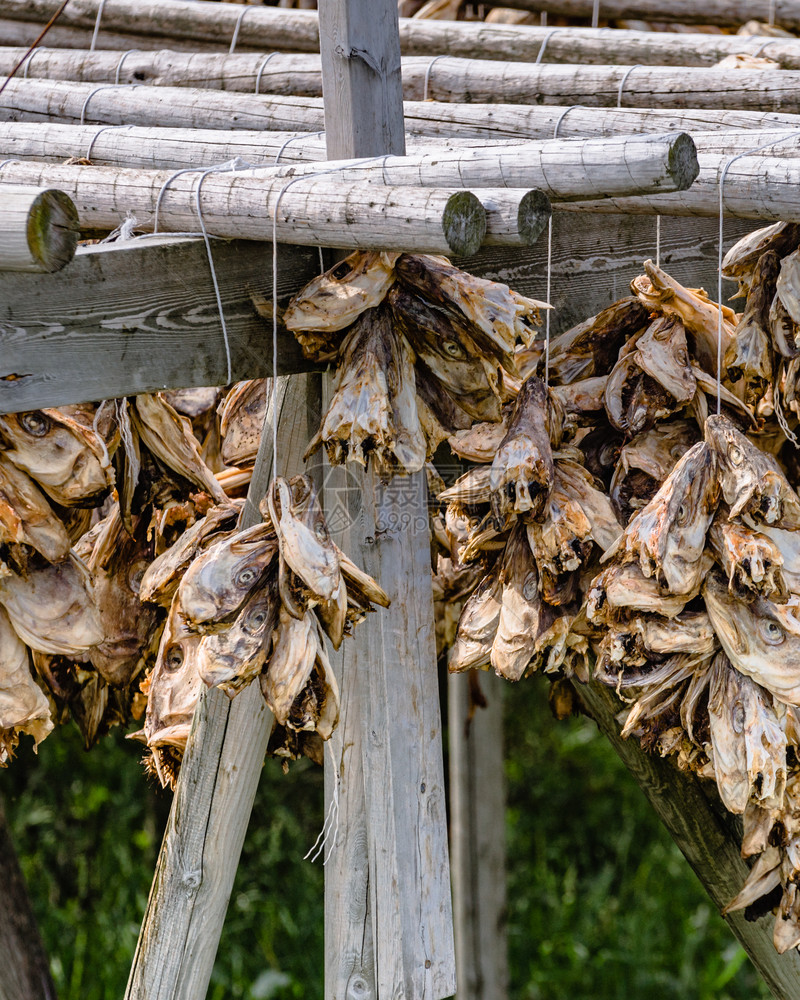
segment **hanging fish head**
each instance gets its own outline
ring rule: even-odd
[[[173,605],[163,633],[150,683],[144,729],[145,741],[150,748],[165,746],[175,747],[181,754],[185,748],[193,715],[202,687],[202,683],[197,667],[197,652],[202,637],[191,632],[181,620]]]

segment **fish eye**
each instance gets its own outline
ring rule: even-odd
[[[538,581],[535,573],[531,572],[526,577],[522,589],[522,594],[525,600],[531,602],[537,597],[538,591]]]
[[[323,543],[329,541],[329,532],[324,521],[319,521],[315,526],[315,533],[317,538]]]
[[[737,733],[741,733],[744,731],[745,723],[745,715],[744,706],[740,703],[737,702],[733,709],[731,720],[733,729]]]
[[[25,431],[35,437],[42,437],[50,430],[51,422],[48,417],[38,411],[31,412],[22,414],[19,419],[20,424]]]
[[[131,591],[135,594],[139,593],[142,579],[146,569],[146,564],[141,562],[134,564],[128,574],[128,584]]]
[[[744,457],[740,448],[735,445],[731,445],[728,450],[728,456],[731,463],[735,466],[741,465]]]
[[[245,568],[239,572],[235,578],[235,584],[239,587],[249,587],[256,579],[257,574],[255,570],[250,568]]]
[[[771,645],[779,645],[785,640],[785,633],[782,627],[772,618],[759,619],[758,626],[759,632],[764,640]]]
[[[682,503],[678,509],[675,518],[676,525],[683,527],[688,520],[689,514],[689,507],[686,503]]]
[[[465,359],[467,355],[462,346],[456,340],[445,340],[442,344],[442,348],[446,354],[455,359]]]
[[[244,624],[245,630],[251,633],[255,633],[263,627],[267,619],[267,611],[263,608],[258,608],[251,612],[248,616]]]
[[[164,665],[166,670],[170,672],[177,671],[183,665],[184,659],[183,651],[180,645],[175,645],[169,649],[164,658]]]

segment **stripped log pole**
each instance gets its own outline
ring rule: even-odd
[[[0,122],[97,123],[97,133],[101,126],[112,125],[314,133],[309,140],[318,144],[325,128],[323,101],[316,98],[240,94],[167,87],[119,86],[53,81],[14,79],[6,87],[0,107]],[[633,109],[487,104],[467,104],[429,101],[404,103],[407,135],[467,139],[545,139],[679,131],[747,129],[800,129],[800,114],[716,109]],[[280,159],[293,155],[287,146]]]
[[[434,57],[444,52],[454,57],[529,62],[579,62],[585,64],[712,66],[727,56],[738,54],[764,54],[785,69],[800,69],[800,45],[796,39],[776,37],[765,44],[764,36],[738,36],[644,31],[617,29],[611,34],[606,29],[575,28],[555,31],[549,27],[424,19],[400,19],[401,48],[404,55]],[[116,51],[169,49],[181,51],[228,52],[228,39],[212,42],[197,39],[130,34],[104,30],[102,21],[96,44],[99,49]],[[48,33],[47,46],[87,50],[93,33],[91,28],[69,27],[57,23]],[[0,37],[5,45],[28,47],[41,30],[41,24],[7,19],[0,16]],[[295,43],[284,47],[297,51],[317,51],[315,30],[307,14],[294,22],[294,11],[284,11],[282,16],[299,29]],[[247,37],[237,43],[237,50],[258,49],[261,53],[279,50],[287,32],[283,32],[273,40],[265,25],[257,25],[257,31],[262,39],[251,46]],[[201,17],[207,5],[196,13]],[[539,59],[543,44],[545,51]]]
[[[651,0],[602,0],[601,15],[606,20],[639,19],[690,24],[741,25],[750,20],[769,21],[786,28],[800,28],[800,2],[796,0],[708,0],[701,5],[692,0],[671,0],[666,4]],[[505,7],[577,18],[593,18],[594,0],[503,0]]]
[[[624,212],[628,214],[652,214],[676,216],[718,216],[720,211],[720,183],[727,164],[722,194],[722,206],[724,216],[772,221],[800,221],[800,160],[789,156],[770,156],[762,154],[745,155],[731,163],[733,156],[730,152],[699,154],[700,174],[690,190],[668,194],[570,203],[561,206],[563,210]]]
[[[0,203],[0,270],[46,272],[51,273],[62,269],[73,259],[80,235],[78,212],[72,201],[63,191],[36,186],[3,185]]]
[[[270,180],[248,171],[207,173],[203,178],[202,192],[198,191],[202,170],[178,175],[173,172],[85,166],[60,166],[19,161],[5,164],[2,177],[4,182],[56,187],[70,194],[78,209],[81,227],[110,231],[132,212],[145,230],[153,228],[157,206],[160,231],[197,232],[202,222],[209,235],[227,238],[269,240],[273,232],[273,215],[277,215],[277,239],[284,243],[381,249],[390,246],[399,250],[472,254],[481,246],[486,230],[486,211],[476,196],[467,191],[371,186],[365,199],[363,187],[310,176],[289,187],[285,178]],[[198,200],[202,211],[202,220],[198,216]]]

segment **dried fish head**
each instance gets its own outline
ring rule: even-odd
[[[260,587],[248,598],[231,627],[221,632],[203,637],[197,652],[197,669],[203,681],[209,686],[218,686],[232,698],[258,675],[265,662],[268,649],[268,642],[277,623],[280,601],[274,586],[269,584]]]
[[[496,633],[493,640],[490,657],[492,666],[497,674],[509,680],[517,681],[523,676],[535,652],[542,606],[535,560],[529,544],[525,523],[519,521],[513,528],[504,552],[500,572],[500,607]]]
[[[221,391],[219,387],[195,387],[166,391],[163,394],[164,399],[179,413],[192,419],[200,417],[212,410],[216,405],[219,399]]]
[[[324,444],[330,461],[335,466],[351,459],[365,466],[371,457],[379,475],[385,479],[397,472],[415,472],[423,468],[428,453],[416,406],[415,378],[408,343],[394,328],[388,306],[364,312],[351,329],[342,347],[336,391],[319,431],[307,449],[306,458]]]
[[[788,597],[786,582],[782,571],[783,557],[779,546],[766,534],[754,530],[738,520],[730,520],[717,514],[709,529],[709,544],[721,568],[726,575],[731,592],[745,595],[749,592],[769,598],[777,602],[785,601]]]
[[[272,525],[262,523],[215,542],[196,557],[185,573],[175,594],[174,603],[177,611],[192,628],[215,632],[219,624],[234,615],[247,597],[263,578],[278,550],[278,542]]]
[[[319,650],[319,638],[313,614],[308,611],[302,619],[297,619],[281,607],[278,622],[272,637],[272,649],[266,669],[261,675],[261,690],[267,704],[278,722],[283,725],[289,724],[293,706],[310,679]]]
[[[28,473],[52,500],[64,507],[99,505],[113,483],[113,471],[106,446],[99,435],[79,421],[65,415],[56,409],[43,409],[0,416],[0,444],[4,438],[8,444],[6,455],[17,467]]]
[[[342,581],[336,548],[330,536],[315,486],[309,476],[301,475],[289,480],[279,476],[274,480],[267,495],[270,517],[277,533],[281,556],[292,570],[306,585],[315,599],[328,602],[337,599]]]
[[[779,258],[796,249],[800,241],[800,226],[795,223],[779,222],[754,231],[741,238],[725,255],[722,265],[722,275],[727,278],[737,280],[739,284],[739,294],[745,294],[749,289],[758,262],[765,252],[775,252]]]
[[[792,530],[800,528],[800,499],[790,486],[774,458],[762,451],[744,436],[724,414],[717,414],[709,417],[706,423],[705,436],[709,446],[716,454],[721,475],[721,488],[724,499],[731,507],[730,518],[747,513],[755,522]]]
[[[50,562],[58,562],[66,558],[70,548],[70,539],[62,522],[54,513],[48,501],[28,475],[7,458],[4,452],[0,450],[0,544],[28,545],[40,553]]]
[[[543,517],[552,488],[554,469],[548,424],[549,411],[547,390],[543,382],[536,376],[531,376],[522,386],[509,421],[509,427],[493,461],[490,474],[491,502],[496,518],[502,522],[510,512],[530,511],[533,518]]]
[[[634,297],[628,297],[614,303],[596,315],[553,338],[550,345],[550,371],[552,383],[569,385],[579,380],[597,376],[606,376],[615,365],[621,346],[645,328],[648,323],[648,310]]]
[[[91,578],[82,563],[72,555],[59,564],[28,565],[24,578],[0,566],[0,602],[5,608],[17,634],[33,649],[46,653],[79,656],[104,639],[104,632],[91,592]]]
[[[631,521],[616,544],[604,554],[603,561],[616,557],[623,562],[637,561],[644,575],[655,578],[662,590],[674,595],[691,593],[698,587],[702,578],[702,556],[705,548],[706,534],[718,504],[718,488],[714,455],[705,442],[698,442],[680,459],[655,496]]]
[[[0,607],[0,766],[5,766],[12,758],[21,734],[32,735],[36,748],[54,727],[47,698],[35,682],[30,668],[28,650],[16,633],[7,614]]]
[[[773,362],[770,332],[770,307],[774,298],[780,265],[779,257],[773,250],[763,254],[756,264],[751,287],[743,314],[736,327],[734,339],[725,355],[724,364],[730,381],[734,383],[744,378],[743,390],[745,403],[753,407],[763,396],[773,375]]]
[[[324,361],[334,360],[341,337],[330,336],[350,326],[367,310],[377,307],[384,299],[395,279],[394,265],[399,255],[392,253],[356,251],[307,284],[290,301],[283,315],[283,324],[295,334],[306,358]]]
[[[703,593],[710,618],[727,656],[738,671],[750,677],[781,701],[791,705],[800,705],[800,599],[792,596],[786,604],[781,605],[762,597],[745,600],[731,594],[725,580],[717,570],[706,577],[703,587]]]
[[[700,582],[705,576],[713,563],[712,556],[701,557],[701,568],[696,589],[688,594],[663,594],[654,576],[646,577],[638,564],[631,563],[623,565],[613,563],[607,567],[591,582],[586,601],[586,612],[589,623],[599,626],[612,624],[623,614],[633,611],[656,613],[668,618],[676,617],[699,592]]]
[[[770,306],[768,319],[772,345],[777,353],[784,358],[792,359],[800,355],[800,327],[795,322],[784,305],[779,295],[775,294]]]
[[[267,380],[263,378],[236,383],[226,395],[219,408],[220,424],[220,434],[222,439],[221,456],[225,464],[231,466],[248,466],[254,462],[258,451],[267,410]]]
[[[465,602],[460,616],[448,666],[449,672],[460,672],[475,668],[486,669],[490,662],[492,648],[500,619],[503,584],[500,575],[502,565],[499,560],[495,565],[483,578]]]

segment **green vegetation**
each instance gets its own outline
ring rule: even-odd
[[[548,714],[545,683],[537,678],[509,690],[507,743],[510,955],[513,1000],[614,1000],[651,994],[665,1000],[765,1000],[769,995],[633,782],[592,723],[582,718],[556,724]],[[122,996],[170,799],[142,775],[139,747],[116,734],[85,755],[74,730],[66,726],[43,742],[38,759],[27,750],[0,778],[0,786],[62,1000],[108,1000]],[[323,868],[301,859],[321,828],[322,772],[304,763],[293,765],[287,776],[270,760],[265,767],[209,995],[210,1000],[287,1000],[321,997]]]

